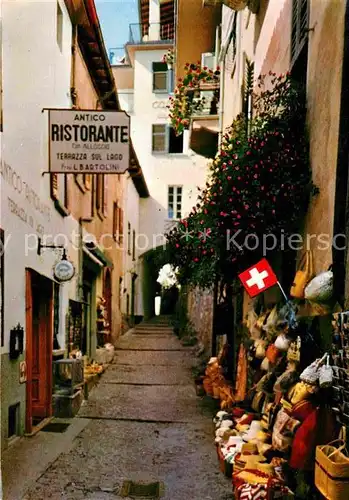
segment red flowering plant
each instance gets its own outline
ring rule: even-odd
[[[204,66],[201,66],[200,62],[197,64],[186,63],[185,67],[186,75],[178,80],[178,84],[174,92],[174,96],[170,97],[169,112],[171,123],[177,135],[182,134],[184,130],[189,128],[190,118],[195,110],[199,110],[203,105],[203,98],[197,97],[196,94],[199,93],[202,84],[219,84],[220,76],[220,71],[219,67],[214,71]]]
[[[260,77],[257,83],[257,92],[254,96],[254,117],[246,128],[246,117],[240,115],[225,133],[221,142],[220,149],[210,167],[210,177],[193,210],[168,236],[170,260],[179,268],[182,281],[205,287],[210,286],[215,280],[232,281],[237,272],[255,260],[258,253],[262,255],[262,242],[265,237],[273,237],[278,244],[288,235],[295,231],[306,209],[310,194],[314,191],[309,165],[307,137],[305,127],[305,110],[303,104],[302,92],[292,80],[289,74],[277,76],[272,73],[268,82],[265,77]]]
[[[162,59],[163,64],[164,63],[167,63],[168,66],[172,66],[174,64],[175,54],[173,48],[170,48],[164,55]]]

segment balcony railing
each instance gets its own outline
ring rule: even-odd
[[[136,44],[152,42],[172,42],[174,39],[174,24],[150,23],[145,23],[143,24],[130,24],[129,31],[129,43]]]
[[[110,48],[108,52],[110,64],[113,65],[120,65],[125,63],[126,62],[127,64],[127,61],[124,47],[116,47],[114,48]]]
[[[194,91],[192,97],[192,118],[204,116],[213,116],[219,114],[219,89],[215,90],[208,90]]]

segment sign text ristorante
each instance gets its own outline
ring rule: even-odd
[[[126,172],[129,166],[130,130],[130,118],[125,112],[103,111],[56,110],[49,110],[49,171],[57,173],[113,173],[118,174]]]

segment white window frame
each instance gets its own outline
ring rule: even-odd
[[[170,79],[169,74],[168,68],[165,69],[167,70],[161,71],[154,71],[154,63],[165,64],[160,61],[157,61],[152,63],[152,92],[156,94],[168,94],[169,92]],[[157,73],[166,74],[166,88],[159,89],[155,89],[155,74]]]
[[[152,150],[152,154],[156,155],[167,154],[169,150],[169,128],[167,124],[152,124],[152,140],[151,144]],[[154,136],[165,136],[165,146],[164,150],[154,150],[154,141],[153,143]],[[154,127],[158,127],[156,126],[163,126],[164,128],[164,132],[154,132]]]
[[[167,218],[170,220],[179,220],[182,218],[183,206],[183,186],[181,185],[168,185],[167,194]],[[173,189],[172,193],[173,199],[172,203],[173,207],[172,212],[172,217],[170,214],[170,189]],[[180,204],[180,209],[178,212],[177,205]],[[178,196],[180,194],[180,201],[178,204]]]
[[[172,127],[167,124],[162,123],[160,124],[155,124],[157,123],[153,124],[152,125],[151,150],[153,155],[161,155],[165,154],[176,155],[184,154],[184,144],[183,142],[182,152],[172,153],[168,150],[170,150],[170,132],[171,128]],[[157,151],[153,149],[153,140],[154,136],[161,136],[165,136],[165,149],[161,151]],[[163,126],[164,128],[164,132],[154,132],[154,126]]]

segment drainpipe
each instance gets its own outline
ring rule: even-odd
[[[75,86],[75,74],[76,62],[77,40],[77,25],[73,23],[72,30],[72,45],[71,49],[72,53],[71,66],[71,80],[70,91],[72,106],[74,110],[76,108],[77,100],[77,94]]]
[[[224,79],[225,73],[225,50],[222,58],[222,54],[220,54],[221,65],[220,82],[220,92],[219,113],[219,130],[218,145],[220,146],[222,139],[223,133],[223,129],[224,107],[224,95],[225,83]]]

